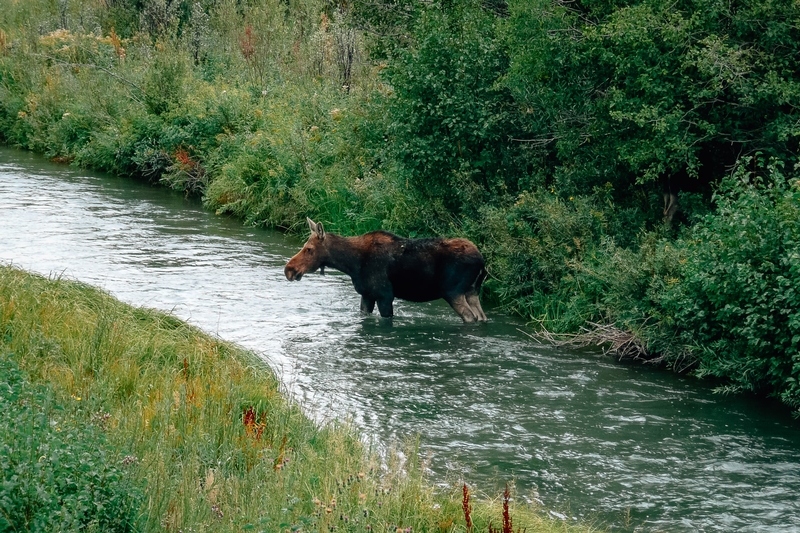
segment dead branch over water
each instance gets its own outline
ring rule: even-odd
[[[543,330],[533,334],[520,330],[524,334],[540,342],[551,344],[558,347],[581,348],[592,346],[602,347],[604,355],[610,354],[620,360],[640,360],[650,362],[660,362],[663,358],[651,353],[648,349],[646,343],[632,332],[623,330],[613,325],[588,322],[588,327],[581,327],[581,332],[574,334],[559,334]]]

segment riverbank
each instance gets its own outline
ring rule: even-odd
[[[0,139],[61,161],[156,182],[201,197],[207,208],[254,225],[304,233],[306,215],[324,223],[329,231],[350,235],[381,228],[409,236],[460,235],[474,240],[486,256],[490,274],[483,297],[528,320],[535,329],[567,334],[601,324],[587,339],[598,342],[625,340],[622,355],[720,381],[727,392],[750,391],[776,397],[795,410],[800,409],[800,368],[792,362],[800,347],[800,271],[796,267],[800,228],[794,135],[791,116],[779,103],[788,90],[779,84],[739,87],[722,113],[705,110],[707,87],[729,86],[710,69],[700,87],[668,85],[682,104],[665,106],[668,114],[686,104],[685,121],[659,115],[663,95],[651,93],[652,109],[640,112],[642,87],[629,94],[592,90],[591,105],[574,121],[573,96],[557,92],[584,83],[584,73],[627,87],[628,44],[612,40],[594,45],[595,27],[575,19],[551,35],[585,34],[588,48],[572,55],[588,63],[570,70],[549,45],[536,52],[513,44],[547,42],[534,28],[550,28],[549,10],[515,4],[512,17],[466,0],[447,9],[415,7],[378,29],[369,13],[323,3],[265,4],[246,15],[230,5],[158,8],[156,1],[129,8],[74,1],[60,10],[45,2],[15,3],[3,11],[0,38]],[[714,11],[690,6],[677,15],[701,26],[683,36],[692,46],[653,51],[642,37],[642,70],[631,79],[646,80],[689,69],[681,81],[698,79],[696,59],[733,18],[739,19],[746,44],[758,41],[765,62],[743,68],[772,81],[773,61],[794,61],[797,54],[759,39],[769,37],[750,23],[764,17],[738,11],[717,17]],[[677,177],[694,176],[696,187],[680,191],[680,210],[671,226],[663,224],[660,179],[670,171]],[[615,35],[617,18],[661,32],[660,17],[637,19],[636,9],[595,12],[596,23]],[[763,111],[750,114],[751,94],[778,91]],[[734,137],[751,148],[732,159],[716,158]],[[768,136],[760,118],[751,129],[739,130],[753,116],[772,116],[776,121]],[[674,55],[684,58],[667,70],[646,61]],[[601,48],[617,59],[607,64],[590,57]],[[564,82],[525,70],[576,75]],[[705,135],[683,129],[702,123],[709,127]],[[794,20],[774,10],[775,21]],[[371,40],[367,27],[386,38]],[[661,10],[656,2],[641,9]]]
[[[4,454],[2,499],[6,513],[1,517],[14,529],[95,527],[105,531],[397,531],[465,531],[462,486],[443,492],[433,490],[424,476],[424,461],[414,452],[414,444],[380,459],[353,430],[340,422],[319,428],[280,394],[278,382],[267,366],[252,353],[208,335],[164,313],[122,304],[105,293],[75,281],[48,279],[3,265],[0,270],[0,372],[10,389],[1,397],[5,411],[0,436],[9,454]],[[510,511],[514,526],[536,532],[589,530],[540,516],[538,509],[512,500]],[[476,532],[503,524],[502,496],[481,501],[473,496],[472,518]]]

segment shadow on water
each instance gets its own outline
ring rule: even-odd
[[[99,286],[127,302],[169,310],[204,329],[259,352],[281,375],[287,390],[319,420],[351,416],[367,435],[383,444],[419,434],[422,452],[429,455],[434,483],[451,483],[462,479],[491,493],[512,479],[522,495],[568,517],[593,517],[617,530],[658,531],[797,531],[800,527],[800,430],[789,414],[770,403],[740,396],[715,395],[704,382],[639,366],[618,364],[597,352],[560,350],[534,343],[519,330],[524,324],[489,308],[490,323],[465,326],[443,301],[426,304],[397,303],[393,320],[359,314],[359,298],[342,274],[310,275],[295,284],[285,280],[282,267],[303,243],[278,233],[241,227],[240,222],[215,216],[181,195],[143,184],[56,165],[27,153],[0,147],[0,260],[46,274],[56,272]]]

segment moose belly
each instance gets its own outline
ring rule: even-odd
[[[406,282],[402,282],[393,284],[394,294],[395,298],[399,298],[402,300],[407,300],[413,302],[429,302],[432,300],[437,300],[442,297],[442,293],[439,288],[430,283],[414,283],[411,281]]]
[[[435,280],[428,277],[409,275],[393,279],[392,282],[394,296],[401,299],[416,302],[425,302],[440,299],[443,295],[441,284],[435,282]]]

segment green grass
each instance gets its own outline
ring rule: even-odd
[[[0,398],[18,427],[26,426],[42,450],[61,450],[61,456],[76,456],[76,466],[50,461],[54,453],[41,452],[43,458],[17,458],[14,467],[4,464],[0,502],[12,503],[24,518],[15,520],[10,512],[2,531],[51,531],[53,526],[38,527],[36,511],[42,505],[34,492],[14,489],[7,479],[17,474],[38,479],[51,496],[45,501],[68,517],[77,501],[86,507],[81,521],[55,520],[57,529],[111,531],[387,531],[466,531],[460,484],[448,491],[434,491],[423,475],[424,465],[413,447],[380,459],[350,426],[340,423],[318,426],[279,392],[279,384],[270,369],[252,353],[208,335],[167,314],[123,304],[102,291],[78,282],[45,278],[2,265],[0,274],[0,370],[10,385]],[[532,532],[587,530],[544,517],[540,509],[512,502],[510,512],[517,527]],[[474,531],[487,531],[490,521],[496,530],[502,522],[502,499],[474,501]],[[8,421],[1,446],[14,447],[21,433]],[[63,479],[82,471],[72,489]],[[42,475],[42,463],[55,465]]]

